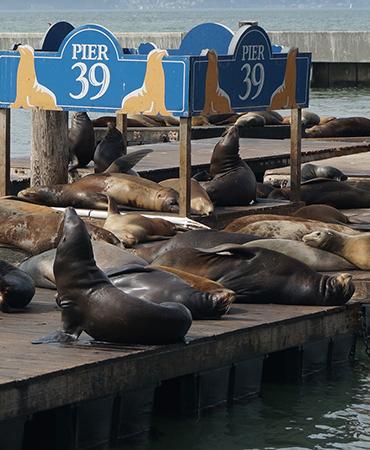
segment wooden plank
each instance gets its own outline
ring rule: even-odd
[[[0,196],[8,195],[9,191],[10,183],[10,138],[11,114],[9,109],[0,108]]]
[[[32,109],[32,137],[31,160],[31,186],[51,185],[54,184],[67,183],[68,179],[69,145],[68,138],[68,113],[60,111],[47,111],[39,109]]]
[[[301,171],[301,133],[302,129],[301,120],[301,108],[296,108],[291,110],[291,149],[290,158],[291,190],[291,197],[292,201],[298,202],[300,199]]]
[[[191,187],[190,179],[191,177],[191,117],[180,117],[180,150],[179,173],[179,190],[180,202],[179,200],[180,208],[180,216],[185,217],[190,217],[190,211]]]
[[[116,118],[116,128],[122,133],[123,139],[123,154],[127,154],[128,133],[127,122],[127,114],[125,114],[117,113]]]

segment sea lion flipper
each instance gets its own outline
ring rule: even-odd
[[[205,253],[225,254],[224,255],[228,254],[242,255],[247,258],[253,258],[255,255],[253,249],[244,247],[243,245],[237,244],[222,244],[215,247],[210,248],[206,249],[199,248],[197,249]]]
[[[32,341],[32,344],[56,343],[68,343],[76,341],[79,338],[76,335],[67,333],[61,330],[58,330],[40,338]]]
[[[137,164],[140,160],[153,151],[152,149],[140,149],[129,154],[121,156],[112,162],[108,168],[103,173],[123,173],[127,172]]]

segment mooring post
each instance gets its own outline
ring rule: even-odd
[[[179,192],[180,196],[180,217],[189,217],[190,213],[191,183],[190,185],[191,173],[191,117],[180,117],[180,134],[179,138],[180,144],[180,168],[179,173],[180,181],[179,179],[180,188]]]
[[[291,143],[290,166],[291,192],[291,200],[296,202],[300,200],[301,169],[301,108],[296,108],[291,110]]]
[[[123,139],[123,154],[127,154],[127,140],[128,142],[127,135],[127,114],[116,113],[116,128],[122,133]]]
[[[68,135],[68,113],[61,111],[48,111],[37,109],[32,110],[32,136],[31,159],[31,186],[50,185],[54,184],[67,183],[68,179],[69,146]]]
[[[0,196],[8,195],[10,186],[10,121],[11,117],[10,113],[10,109],[1,108],[0,111]]]

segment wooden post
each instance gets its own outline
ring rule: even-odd
[[[68,182],[69,143],[68,138],[68,113],[61,111],[48,111],[37,109],[32,110],[32,136],[31,159],[31,186],[51,185]]]
[[[179,130],[180,134],[179,138],[180,142],[180,167],[179,174],[180,178],[179,182],[180,186],[180,217],[189,217],[190,213],[191,183],[190,185],[191,173],[191,117],[180,117],[180,128]]]
[[[10,109],[1,108],[0,111],[0,196],[8,195],[10,186],[10,120],[11,116],[10,113]]]
[[[127,114],[125,114],[117,113],[116,118],[116,128],[122,133],[123,139],[123,154],[127,154]]]
[[[300,201],[301,168],[301,108],[291,109],[291,145],[290,164],[291,194],[291,201]]]

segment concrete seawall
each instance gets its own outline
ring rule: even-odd
[[[269,32],[270,37],[273,43],[289,46],[296,46],[301,51],[311,51],[313,56],[312,86],[318,87],[370,85],[370,32],[354,32]],[[137,47],[140,42],[152,42],[161,48],[177,48],[185,32],[147,33],[114,33],[123,47]],[[15,43],[29,44],[37,49],[41,47],[43,33],[0,33],[0,50],[12,49]]]

